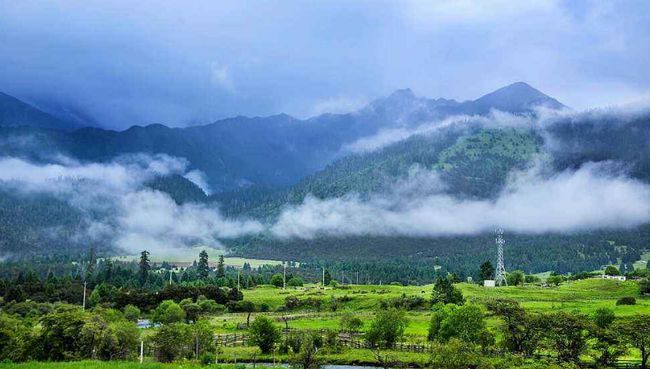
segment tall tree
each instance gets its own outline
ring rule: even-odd
[[[617,330],[622,333],[625,341],[639,351],[641,355],[641,369],[648,369],[648,359],[650,355],[650,316],[637,314],[630,319],[620,322]]]
[[[485,261],[485,262],[481,264],[479,273],[481,281],[482,280],[489,280],[493,279],[494,273],[494,268],[490,261]]]
[[[324,282],[325,286],[329,285],[330,281],[331,283],[332,277],[330,273],[329,270],[326,269],[324,273]]]
[[[217,266],[217,272],[216,270],[217,276],[217,277],[221,278],[225,277],[225,273],[224,256],[220,254]]]
[[[145,250],[141,252],[141,256],[139,264],[139,276],[140,286],[144,286],[148,279],[150,268],[151,270],[149,255],[151,254],[146,250]]]
[[[199,255],[199,259],[197,267],[198,273],[200,278],[203,279],[207,279],[209,274],[208,253],[204,250],[202,250]]]

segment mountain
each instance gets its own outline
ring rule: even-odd
[[[0,155],[18,156],[47,161],[48,156],[61,154],[86,162],[109,161],[118,156],[137,153],[166,154],[187,159],[192,169],[198,169],[205,173],[210,186],[217,192],[234,190],[251,185],[274,187],[291,185],[347,154],[343,149],[345,145],[375,134],[384,129],[414,127],[455,114],[481,114],[489,112],[490,108],[513,108],[513,113],[527,112],[536,104],[554,100],[526,85],[519,83],[501,89],[476,100],[462,103],[446,99],[430,99],[418,97],[409,89],[398,90],[385,98],[377,99],[361,110],[347,114],[325,114],[302,121],[285,114],[263,117],[236,117],[222,120],[206,125],[183,128],[172,128],[159,124],[132,127],[121,132],[96,128],[84,128],[72,131],[47,131],[38,128],[46,124],[35,118],[18,120],[30,128],[12,127],[0,128],[0,138],[20,137],[20,140],[6,140],[0,147]],[[0,109],[0,114],[11,115],[12,109]],[[31,147],[24,145],[26,137],[34,143]],[[510,97],[517,101],[509,105],[504,102]],[[49,116],[40,113],[33,113],[35,117]],[[52,122],[61,122],[53,118]],[[3,124],[15,126],[20,124]]]
[[[9,95],[0,92],[0,126],[25,126],[48,129],[69,130],[79,128],[78,124],[60,119],[18,99]]]
[[[543,93],[524,82],[517,82],[504,87],[465,104],[470,112],[477,114],[483,114],[488,112],[492,109],[515,113],[529,112],[536,107],[544,107],[554,109],[562,109],[567,107],[555,99]]]

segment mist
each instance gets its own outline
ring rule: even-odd
[[[225,219],[216,208],[200,204],[177,204],[167,194],[147,188],[144,184],[155,177],[173,174],[185,175],[188,179],[203,179],[203,174],[195,170],[187,172],[188,164],[186,160],[164,155],[151,156],[142,154],[119,157],[108,163],[81,163],[65,157],[58,157],[58,163],[36,164],[21,159],[8,157],[0,158],[0,186],[13,192],[25,196],[44,194],[53,196],[64,201],[83,214],[82,230],[71,236],[71,241],[83,244],[108,244],[121,252],[132,254],[145,249],[155,253],[166,253],[180,248],[201,246],[221,248],[221,239],[262,231],[262,225],[256,221]],[[51,237],[58,237],[56,230],[49,230]],[[195,183],[201,187],[205,183]]]
[[[544,164],[540,164],[526,171],[512,174],[504,189],[495,200],[464,200],[443,194],[444,185],[434,172],[426,171],[417,171],[407,179],[397,182],[388,193],[373,195],[365,201],[359,195],[349,194],[341,198],[319,199],[308,197],[299,205],[286,207],[272,228],[272,233],[281,238],[313,238],[319,236],[369,235],[378,236],[423,236],[470,235],[491,231],[498,226],[508,231],[520,233],[570,232],[584,230],[608,228],[630,228],[650,221],[650,186],[612,170],[612,163],[587,164],[578,170],[545,175]]]

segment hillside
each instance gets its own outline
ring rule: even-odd
[[[70,130],[79,128],[78,124],[62,120],[40,110],[33,106],[7,94],[0,92],[0,126],[6,127],[11,126],[27,126],[46,129]]]

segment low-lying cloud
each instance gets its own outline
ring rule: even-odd
[[[272,228],[272,233],[279,237],[313,238],[319,236],[371,235],[382,236],[433,236],[478,234],[500,227],[512,232],[527,233],[560,232],[605,228],[632,227],[650,221],[650,186],[627,177],[620,173],[612,175],[608,164],[589,164],[575,171],[567,171],[547,176],[542,175],[538,167],[512,176],[503,192],[494,200],[465,200],[452,197],[441,192],[420,196],[411,191],[403,191],[407,187],[419,187],[422,181],[421,173],[396,185],[393,191],[364,200],[355,195],[322,200],[311,197],[306,198],[302,204],[286,208]],[[425,177],[436,186],[441,186],[433,173],[427,172]]]
[[[153,252],[163,252],[184,247],[197,246],[220,247],[220,239],[233,237],[262,230],[262,225],[254,221],[225,219],[216,208],[200,204],[177,204],[167,194],[147,188],[145,183],[156,176],[178,174],[194,181],[198,186],[206,188],[202,173],[196,170],[187,172],[188,164],[186,160],[163,155],[130,155],[117,158],[109,163],[81,163],[61,156],[56,163],[38,164],[11,157],[0,158],[0,184],[12,191],[26,195],[38,193],[51,195],[65,201],[84,216],[83,231],[74,235],[72,240],[81,243],[108,243],[128,253],[134,253],[146,249]]]

